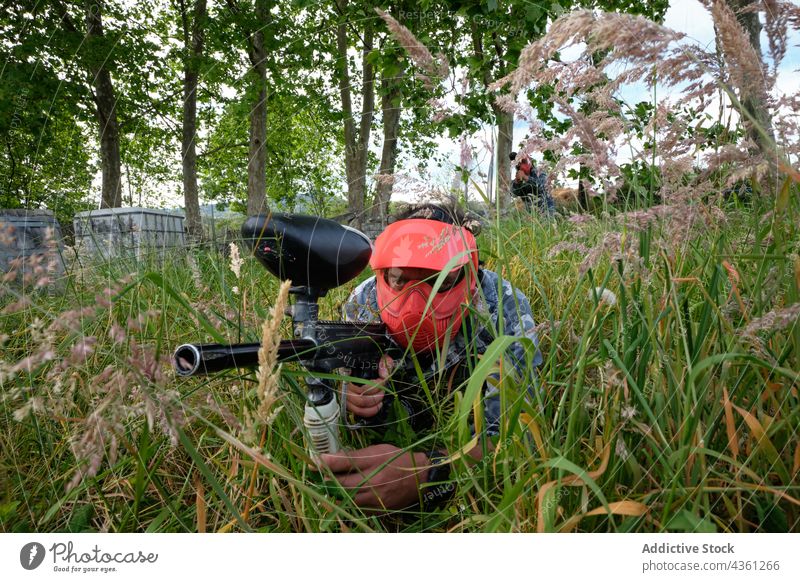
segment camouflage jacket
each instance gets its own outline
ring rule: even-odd
[[[522,379],[532,388],[535,382],[534,368],[542,363],[531,307],[528,299],[524,294],[494,272],[480,269],[480,284],[472,301],[473,313],[466,325],[467,333],[462,329],[455,337],[443,357],[434,359],[424,372],[431,376],[444,369],[449,369],[463,363],[472,354],[483,354],[495,338],[503,335],[530,339],[536,347],[535,353],[526,355],[526,348],[519,342],[512,343],[505,356],[514,366]],[[344,318],[349,321],[380,322],[375,276],[373,276],[356,287],[344,308]],[[487,434],[498,434],[501,410],[499,392],[493,384],[487,382],[484,388],[484,416]],[[502,296],[497,292],[502,287]]]

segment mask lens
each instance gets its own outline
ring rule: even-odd
[[[401,292],[411,287],[415,287],[421,283],[425,283],[433,289],[440,273],[435,273],[421,278],[417,272],[416,277],[412,276],[408,276],[400,269],[396,270],[386,269],[383,274],[384,281],[396,292]],[[451,274],[443,280],[437,289],[437,293],[444,293],[450,290],[460,282],[464,276],[464,268],[461,268],[455,276]]]
[[[454,287],[463,279],[464,275],[464,268],[460,268],[456,276],[452,278],[452,274],[447,277],[442,283],[438,290],[438,293],[442,293],[446,292],[450,290]],[[435,282],[435,278],[431,283]]]

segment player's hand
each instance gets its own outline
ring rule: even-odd
[[[402,509],[410,507],[419,501],[419,485],[426,480],[429,461],[424,453],[403,452],[397,447],[387,444],[378,444],[361,449],[320,455],[320,466],[329,468],[341,486],[353,493],[355,502],[359,506],[365,508],[392,509]]]
[[[385,354],[378,363],[378,374],[379,378],[367,384],[358,384],[350,382],[346,383],[346,409],[350,412],[363,418],[369,418],[373,417],[380,411],[385,394],[383,387],[389,377],[394,364],[393,358]]]

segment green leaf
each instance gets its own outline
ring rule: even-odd
[[[681,531],[695,533],[715,533],[717,530],[716,526],[709,520],[698,516],[686,509],[682,509],[679,513],[673,516],[666,525],[666,530],[677,531]]]
[[[91,518],[94,512],[94,508],[93,505],[87,503],[75,510],[71,518],[67,527],[67,530],[72,533],[80,533],[92,530],[89,527]]]
[[[498,363],[510,346],[517,341],[527,348],[536,349],[531,339],[508,336],[499,336],[488,347],[482,356],[480,362],[476,367],[465,390],[464,397],[459,406],[457,415],[458,429],[460,442],[465,443],[469,440],[469,427],[468,420],[476,400],[480,397],[482,389],[488,376],[495,371]]]
[[[527,21],[536,23],[543,14],[541,7],[537,4],[528,4],[525,17]]]

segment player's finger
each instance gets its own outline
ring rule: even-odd
[[[382,403],[372,406],[362,407],[353,405],[349,400],[347,406],[347,410],[351,413],[364,418],[370,418],[378,414],[382,406]]]
[[[346,389],[348,394],[353,394],[366,395],[382,393],[383,391],[382,386],[383,382],[374,382],[376,383],[365,384],[347,383]]]
[[[382,402],[386,394],[382,392],[371,394],[364,394],[352,393],[348,391],[347,396],[347,400],[348,402],[360,407],[374,406]]]
[[[384,355],[380,360],[378,366],[378,371],[379,377],[383,380],[387,379],[390,375],[394,368],[395,364],[394,360],[388,355]]]
[[[321,463],[329,468],[334,473],[346,473],[355,470],[364,470],[368,469],[374,464],[373,455],[367,453],[363,453],[363,449],[352,451],[340,451],[336,453],[324,453],[319,456]]]

